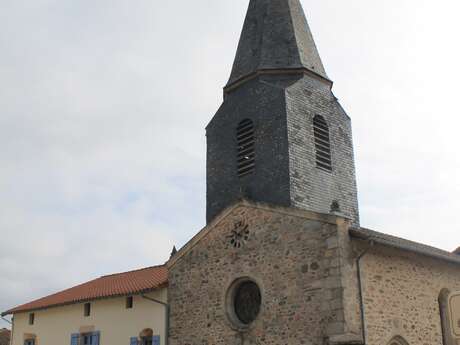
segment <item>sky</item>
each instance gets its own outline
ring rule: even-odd
[[[205,127],[222,102],[222,89],[228,79],[249,0],[198,0],[194,1],[126,0],[0,0],[0,311],[102,275],[165,263],[173,246],[181,246],[205,225]],[[302,0],[304,8],[329,77],[334,81],[334,92],[352,119],[362,226],[428,244],[451,251],[460,246],[460,181],[458,81],[460,74],[460,48],[458,44],[460,1],[397,0],[377,1]]]

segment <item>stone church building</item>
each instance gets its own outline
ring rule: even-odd
[[[322,63],[299,0],[251,0],[229,81],[225,87],[223,103],[207,127],[207,225],[167,263],[169,274],[168,300],[170,305],[170,345],[296,345],[351,344],[384,345],[457,345],[456,334],[460,337],[460,313],[449,313],[449,295],[460,288],[460,256],[360,227],[351,122],[331,90],[332,84]]]
[[[80,344],[99,345],[336,345],[460,345],[460,252],[449,252],[363,228],[360,224],[351,121],[331,90],[333,85],[322,63],[299,0],[251,0],[229,81],[224,89],[224,101],[206,128],[207,144],[207,225],[162,266],[105,277],[10,310],[3,314],[14,314],[13,345],[45,345]],[[59,336],[46,338],[57,319],[61,326]],[[96,314],[86,315],[90,307]]]

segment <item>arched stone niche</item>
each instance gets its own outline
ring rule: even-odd
[[[409,345],[409,344],[405,339],[400,336],[396,336],[387,344],[390,345]]]

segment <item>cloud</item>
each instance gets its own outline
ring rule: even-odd
[[[101,275],[161,263],[166,260],[173,244],[182,245],[204,225],[205,201],[205,127],[222,100],[222,88],[229,75],[248,0],[176,2],[103,0],[99,1],[5,0],[0,13],[0,154],[2,165],[0,172],[0,310]],[[436,3],[418,0],[375,2],[360,0],[349,2],[303,0],[304,6],[329,75],[335,82],[334,90],[353,120],[362,218],[362,225],[451,250],[460,244],[457,216],[460,168],[456,84],[460,76],[460,49],[451,43],[457,41],[459,4],[445,0]]]

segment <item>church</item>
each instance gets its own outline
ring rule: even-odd
[[[229,80],[224,89],[223,103],[206,128],[207,148],[207,225],[163,265],[104,277],[6,311],[3,315],[14,314],[12,345],[100,345],[281,345],[460,345],[460,251],[449,252],[364,228],[360,223],[351,120],[332,92],[333,83],[327,75],[299,0],[250,0],[249,6]]]

